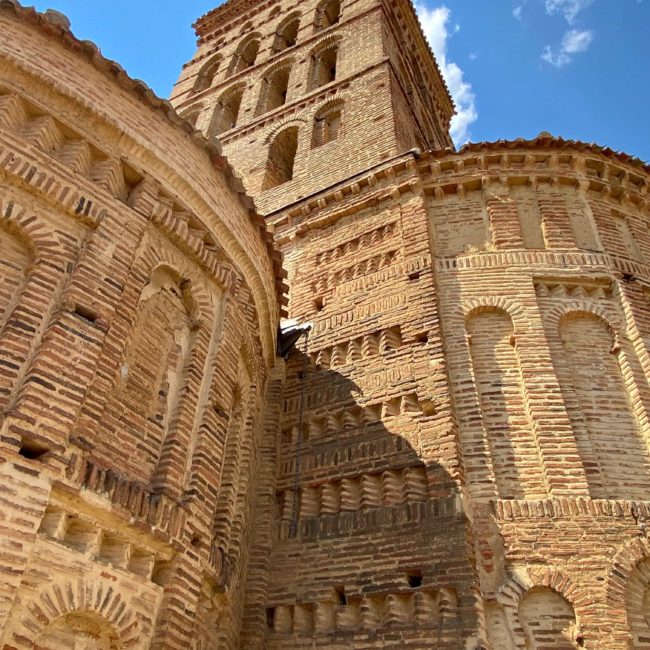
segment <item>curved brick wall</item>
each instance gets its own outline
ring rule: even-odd
[[[424,155],[419,166],[429,211],[447,359],[474,528],[491,648],[646,647],[648,632],[642,599],[649,593],[647,571],[633,540],[644,540],[650,487],[649,369],[650,355],[650,243],[648,204],[649,169],[634,159],[595,147],[541,137],[534,141],[470,146],[451,156]]]
[[[7,1],[0,3],[0,383],[1,428],[0,503],[3,542],[0,554],[0,647],[70,648],[78,641],[94,648],[165,648],[212,647],[235,638],[243,599],[241,586],[248,559],[250,476],[255,470],[263,404],[275,357],[275,335],[278,319],[278,263],[263,225],[225,160],[142,84],[131,81],[117,65],[102,59],[94,46],[74,40],[60,14],[42,16]]]

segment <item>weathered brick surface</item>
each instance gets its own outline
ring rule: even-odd
[[[450,147],[451,102],[407,0],[282,1],[230,0],[197,21],[197,55],[185,67],[171,99],[189,123],[68,31],[63,19],[0,1],[0,646],[7,650],[38,648],[278,649],[283,648],[600,649],[650,648],[650,430],[650,251],[648,167],[624,154],[540,135],[536,140]],[[284,276],[289,282],[288,315],[313,327],[283,362],[276,358],[276,332],[285,301]],[[252,191],[265,220],[255,213],[243,186]],[[220,148],[244,179],[237,178]]]
[[[251,540],[251,502],[268,377],[275,362],[276,328],[280,312],[278,256],[270,252],[267,232],[226,161],[181,123],[169,108],[67,32],[56,15],[42,16],[8,2],[0,6],[0,269],[1,445],[0,644],[3,648],[163,648],[214,647],[212,628],[220,625],[223,648],[237,644]]]

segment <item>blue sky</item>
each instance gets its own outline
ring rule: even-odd
[[[461,111],[453,126],[456,142],[534,137],[541,131],[609,146],[650,161],[650,129],[647,124],[650,102],[650,0],[446,0],[420,0],[418,7],[422,22]],[[191,22],[216,4],[215,0],[47,0],[34,2],[39,11],[51,7],[68,15],[77,37],[96,41],[106,56],[120,62],[132,76],[143,79],[161,96],[168,96],[183,63],[193,55],[195,43]]]

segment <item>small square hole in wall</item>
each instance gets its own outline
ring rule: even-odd
[[[314,307],[317,312],[321,312],[325,309],[324,299],[321,297],[314,299]]]
[[[31,439],[23,438],[19,450],[19,454],[25,458],[31,460],[42,460],[51,449],[44,444]]]
[[[267,627],[269,630],[273,630],[275,625],[275,608],[267,608],[266,611],[266,615]]]
[[[344,587],[340,586],[335,588],[336,601],[339,606],[347,606],[348,602]]]
[[[409,587],[413,588],[417,588],[421,587],[423,583],[423,579],[422,572],[418,570],[414,571],[411,571],[407,576]]]

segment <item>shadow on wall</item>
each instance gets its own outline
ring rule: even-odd
[[[403,348],[392,329],[308,356],[296,351],[289,358],[282,433],[278,499],[281,522],[273,565],[276,578],[269,602],[283,603],[266,610],[271,636],[351,633],[399,634],[399,639],[437,640],[437,647],[456,647],[476,629],[471,586],[474,574],[470,559],[466,519],[455,493],[457,486],[452,476],[438,463],[423,460],[424,436],[431,455],[437,456],[435,430],[448,431],[448,425],[435,410],[419,399],[415,380],[400,378],[400,368],[412,360],[414,347]],[[303,416],[299,413],[304,390]],[[288,595],[297,602],[286,605]]]

